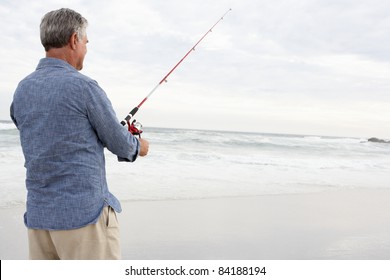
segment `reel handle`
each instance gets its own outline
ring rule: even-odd
[[[129,119],[128,121],[127,119],[128,130],[130,133],[136,136],[138,135],[141,139],[142,129],[142,124],[134,119],[130,125]]]

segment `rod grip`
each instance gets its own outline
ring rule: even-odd
[[[131,121],[130,120],[137,112],[139,108],[140,107],[134,107],[125,118],[122,122],[121,120],[121,124],[124,126],[126,125],[127,121]]]
[[[129,114],[130,116],[131,114],[130,118],[136,114],[139,108],[140,107],[134,107]]]

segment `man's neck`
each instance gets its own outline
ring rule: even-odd
[[[57,48],[52,48],[48,51],[46,53],[46,57],[49,58],[55,58],[63,60],[74,67],[72,56],[70,54],[68,48],[68,46],[63,46],[65,47]]]

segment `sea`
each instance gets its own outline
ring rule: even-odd
[[[107,176],[110,191],[121,201],[158,200],[182,200],[227,197],[311,193],[356,189],[390,189],[390,144],[370,142],[362,138],[258,133],[200,130],[144,127],[143,137],[150,142],[149,156],[137,159],[134,163],[118,162],[116,156],[105,151]],[[24,160],[20,143],[18,131],[11,121],[0,121],[0,209],[24,205],[26,197]]]

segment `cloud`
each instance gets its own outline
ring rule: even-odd
[[[33,70],[44,53],[39,41],[39,21],[46,11],[65,6],[75,8],[89,20],[88,34],[90,42],[83,72],[97,80],[108,94],[120,118],[143,99],[150,91],[227,9],[233,9],[170,77],[167,84],[162,85],[138,113],[138,118],[142,118],[145,126],[204,127],[211,129],[229,129],[238,127],[244,130],[332,135],[390,137],[388,126],[390,115],[390,63],[389,58],[390,30],[389,2],[384,0],[337,0],[261,1],[253,0],[231,1],[224,0],[212,1],[146,0],[114,1],[50,1],[37,1],[1,2],[0,15],[3,30],[0,38],[3,43],[0,47],[2,82],[0,86],[0,118],[8,117],[8,104],[18,81]]]

